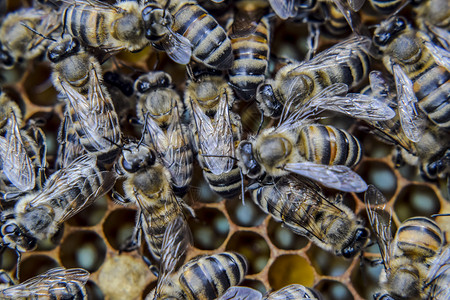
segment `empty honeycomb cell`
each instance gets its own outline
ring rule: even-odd
[[[136,219],[136,210],[130,209],[116,209],[108,215],[106,219],[103,224],[103,231],[108,242],[115,250],[120,250],[131,237],[133,233],[135,227]]]
[[[239,226],[250,227],[256,226],[260,225],[267,215],[253,202],[249,194],[247,192],[245,195],[245,202],[243,203],[239,196],[232,199],[226,199],[226,207],[229,215],[232,221]]]
[[[266,289],[264,285],[261,281],[257,280],[254,280],[246,279],[240,283],[240,286],[243,286],[252,288],[259,291],[263,294],[267,293],[266,292]]]
[[[100,288],[99,288],[97,284],[95,284],[92,280],[88,280],[85,286],[87,295],[89,300],[99,300],[104,299],[104,295]]]
[[[239,253],[243,255],[247,258],[248,262],[248,274],[254,274],[258,273],[265,267],[270,256],[270,250],[265,239],[258,234],[250,231],[239,231],[234,234],[230,239],[226,247],[226,251],[234,251]]]
[[[151,274],[147,266],[140,257],[134,257],[126,255],[119,255],[107,259],[98,272],[98,284],[106,298],[113,300],[114,299],[134,299],[141,295],[151,277]]]
[[[19,275],[20,283],[28,279],[43,273],[51,269],[59,266],[57,262],[52,258],[46,255],[32,255],[22,260],[19,266]]]
[[[379,141],[374,135],[368,134],[366,133],[368,132],[358,132],[354,135],[363,143],[364,147],[364,154],[369,157],[374,158],[380,158],[389,157],[391,156],[393,147],[392,146],[385,143]]]
[[[439,199],[433,189],[425,185],[420,184],[416,185],[408,185],[403,188],[400,193],[395,204],[394,208],[397,215],[400,221],[402,222],[407,219],[414,216],[429,216],[433,214],[438,213],[440,209]]]
[[[383,194],[389,200],[394,194],[396,190],[397,186],[397,179],[392,169],[386,164],[382,162],[378,161],[364,161],[358,169],[358,173],[368,184],[372,184],[376,186]],[[359,196],[363,197],[364,193]]]
[[[219,210],[212,208],[200,208],[202,209],[195,210],[196,218],[189,220],[189,225],[191,230],[193,234],[194,242],[194,246],[200,249],[205,250],[211,250],[216,249],[222,245],[228,235],[229,230],[229,226],[228,221],[223,213]]]
[[[56,104],[57,98],[57,92],[53,87],[52,83],[50,79],[51,69],[48,63],[38,63],[34,65],[31,74],[28,75],[24,85],[27,95],[30,95],[29,100],[34,104],[41,106],[48,106]],[[33,73],[40,75],[36,77]]]
[[[373,295],[379,288],[379,277],[381,270],[385,267],[379,260],[377,265],[374,259],[373,263],[366,261],[362,262],[360,267],[356,267],[354,272],[352,273],[351,280],[353,285],[358,293],[366,299],[373,299]]]
[[[316,289],[323,295],[324,299],[325,300],[349,300],[354,299],[352,295],[344,284],[340,283],[340,282],[328,280],[325,280],[320,282],[318,286],[316,286]]]
[[[105,258],[106,252],[106,247],[105,243],[98,234],[92,231],[84,230],[81,230],[74,232],[65,237],[61,244],[60,258],[63,265],[67,268],[81,267],[90,272],[96,271],[102,264]]]
[[[71,226],[93,226],[97,224],[101,221],[107,210],[107,204],[108,200],[106,196],[104,196],[97,199],[93,204],[89,206],[80,213],[69,219],[68,222]]]
[[[284,227],[281,223],[276,221],[272,218],[270,218],[267,229],[270,240],[275,246],[281,249],[290,250],[298,250],[304,248],[308,244],[309,240],[306,238],[301,236],[294,233],[290,230]]]
[[[56,234],[50,238],[43,240],[39,240],[37,243],[37,251],[47,251],[52,250],[59,246],[61,238],[63,237],[65,225],[64,223],[58,230]]]
[[[283,255],[276,258],[269,268],[269,273],[268,278],[270,286],[275,290],[281,289],[285,286],[292,284],[300,284],[308,287],[312,287],[314,280],[314,269],[305,258],[298,255]]]
[[[344,259],[343,257],[339,257],[318,247],[313,244],[308,251],[308,256],[310,259],[317,272],[322,275],[335,276],[339,276],[343,274],[347,270],[350,265],[352,261]]]

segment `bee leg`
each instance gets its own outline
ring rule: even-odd
[[[134,228],[132,235],[126,240],[124,244],[120,246],[119,253],[119,254],[124,251],[125,252],[130,252],[140,248],[141,244],[141,240],[142,228],[141,224],[142,220],[141,215],[143,214],[139,214],[138,219],[137,217],[136,225]]]
[[[13,201],[20,197],[22,194],[22,192],[5,192],[7,193],[0,192],[0,199],[8,202],[11,201]]]
[[[307,38],[307,43],[308,51],[305,58],[306,61],[311,60],[312,58],[315,54],[317,50],[318,46],[320,33],[319,29],[319,25],[315,23],[308,23],[308,28],[309,34]]]
[[[124,197],[114,189],[112,191],[112,195],[111,195],[113,199],[122,204],[128,204],[132,201]]]
[[[148,257],[144,256],[142,256],[143,261],[146,263],[149,268],[149,269],[152,273],[153,274],[157,277],[159,277],[159,270],[151,261]]]

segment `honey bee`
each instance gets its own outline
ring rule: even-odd
[[[253,184],[249,187],[253,201],[266,213],[295,233],[306,237],[323,249],[346,258],[353,258],[368,243],[369,231],[348,207],[340,202],[327,199],[322,192],[320,187],[309,180],[296,175],[290,175],[277,178],[267,179],[263,182]]]
[[[0,290],[0,297],[7,299],[48,299],[88,299],[85,286],[90,274],[86,270],[78,268],[66,269],[60,267],[48,270],[44,273],[27,280],[22,283]]]
[[[61,15],[63,27],[73,36],[77,38],[83,45],[113,53],[124,50],[135,52],[139,51],[146,47],[149,43],[144,34],[144,24],[141,15],[141,8],[137,1],[129,1],[117,2],[114,6],[100,0],[65,0],[68,4],[63,11]]]
[[[233,59],[231,42],[225,31],[217,22],[213,17],[194,1],[188,0],[174,0],[169,2],[161,0],[156,1],[146,0],[142,11],[142,17],[144,21],[145,31],[145,35],[157,49],[164,50],[171,59],[180,64],[187,64],[192,59],[209,67],[214,69],[225,70],[231,67]]]
[[[330,48],[320,53],[310,60],[305,62],[288,64],[279,70],[273,79],[269,79],[259,86],[256,94],[256,98],[260,110],[267,116],[274,118],[279,118],[283,110],[284,105],[291,99],[296,99],[293,107],[303,105],[310,99],[328,87],[334,84],[341,83],[346,84],[349,89],[358,85],[367,78],[370,70],[370,60],[367,49],[370,44],[370,39],[363,37],[353,37]]]
[[[167,227],[164,237],[162,259],[160,268],[160,272],[156,288],[147,295],[146,299],[185,299],[200,300],[215,299],[224,294],[229,287],[239,284],[244,278],[247,272],[248,266],[246,259],[240,254],[231,252],[225,252],[197,257],[190,260],[179,268],[176,267],[181,261],[185,254],[191,241],[190,231],[185,222],[179,222],[183,218],[179,218]]]
[[[50,43],[50,39],[46,39],[41,36],[42,35],[49,35],[54,32],[59,28],[58,15],[57,13],[43,9],[33,8],[24,8],[7,14],[0,27],[0,67],[6,69],[10,69],[24,61],[34,59],[43,53]],[[37,34],[35,32],[39,32],[41,35]]]
[[[273,292],[264,296],[258,291],[251,288],[238,286],[234,286],[229,288],[224,295],[223,295],[217,300],[244,300],[248,299],[257,300],[261,300],[302,299],[321,300],[322,296],[318,292],[313,289],[303,286],[299,284],[291,284],[275,292]]]
[[[115,173],[111,171],[106,171],[97,166],[97,160],[95,156],[85,155],[76,159],[65,168],[59,170],[49,177],[41,191],[26,194],[17,201],[12,211],[5,210],[2,214],[3,223],[1,230],[4,245],[19,252],[29,251],[35,248],[37,240],[43,240],[54,236],[59,229],[61,224],[91,204],[98,198],[110,190],[114,185],[116,178]]]
[[[53,67],[52,80],[55,87],[58,91],[67,97],[66,111],[69,116],[82,145],[88,152],[96,154],[102,163],[109,164],[113,162],[119,152],[119,148],[121,133],[118,118],[109,94],[106,89],[102,84],[101,69],[98,62],[94,57],[83,50],[77,39],[71,38],[65,38],[59,42],[51,45],[48,51],[49,60],[53,63]]]
[[[269,16],[262,17],[268,5],[266,1],[254,1],[244,0],[236,3],[237,12],[232,23],[231,22],[228,30],[233,50],[234,60],[230,70],[228,72],[230,79],[229,83],[233,88],[237,97],[245,101],[251,101],[255,96],[257,87],[265,80],[265,76],[268,66],[268,60],[270,51],[271,27]]]
[[[2,188],[3,199],[8,200],[15,199],[23,193],[35,189],[35,187],[39,188],[45,179],[46,156],[45,135],[38,127],[31,126],[30,130],[35,134],[32,138],[25,130],[20,130],[14,112],[11,111],[6,128],[6,137],[0,136],[0,153],[2,176],[5,176],[12,186],[6,184]]]
[[[135,83],[135,88],[138,94],[138,100],[136,108],[138,118],[144,123],[145,140],[148,144],[152,144],[158,157],[170,173],[172,187],[176,195],[181,197],[185,195],[189,186],[192,177],[193,161],[193,155],[186,127],[181,121],[181,116],[183,112],[183,103],[178,94],[171,86],[172,82],[170,75],[164,72],[158,71],[140,76]]]
[[[224,198],[231,198],[237,195],[241,192],[242,180],[241,173],[235,161],[235,149],[241,138],[242,124],[239,116],[230,110],[231,106],[234,101],[234,96],[232,90],[222,76],[205,75],[196,81],[192,80],[188,83],[185,94],[185,103],[192,116],[194,143],[198,157],[199,162],[202,167],[204,176],[212,190]]]
[[[450,127],[450,119],[449,84],[446,84],[450,78],[449,72],[450,64],[445,64],[445,57],[434,55],[434,50],[420,32],[411,28],[403,17],[394,16],[382,22],[374,32],[373,43],[382,54],[382,59],[385,66],[394,76],[396,84],[400,119],[404,132],[411,141],[417,142],[421,139],[426,119],[424,115],[441,129],[448,131]]]
[[[404,161],[411,165],[419,165],[421,174],[426,179],[434,179],[448,175],[450,168],[450,164],[449,160],[450,154],[450,137],[447,132],[441,130],[433,124],[428,122],[421,132],[421,137],[420,142],[414,142],[410,140],[405,132],[415,130],[407,127],[412,123],[408,122],[401,123],[399,112],[395,117],[389,120],[379,121],[367,121],[375,130],[375,134],[388,143],[400,146],[396,148],[393,156],[396,166],[400,166]],[[370,85],[363,90],[363,92],[386,103],[392,108],[398,111],[397,97],[395,92],[387,80],[382,76],[380,72],[372,71],[369,75]],[[403,115],[409,112],[404,110]]]
[[[265,176],[278,177],[286,175],[292,172],[314,180],[328,187],[347,192],[353,191],[360,192],[366,190],[367,186],[363,180],[349,168],[357,165],[362,156],[362,146],[357,139],[345,131],[328,125],[312,124],[313,121],[321,111],[330,109],[348,114],[354,117],[383,120],[392,118],[395,113],[386,105],[376,99],[363,97],[359,94],[349,94],[345,96],[337,96],[347,91],[347,86],[343,84],[335,84],[326,88],[313,97],[301,107],[293,112],[289,112],[292,104],[297,98],[289,100],[283,111],[282,115],[277,126],[264,129],[258,134],[242,141],[237,148],[236,154],[241,171],[252,179],[262,180]]]
[[[366,208],[370,223],[376,235],[384,266],[384,269],[380,275],[380,284],[384,290],[374,295],[374,299],[417,299],[441,299],[439,298],[429,298],[430,292],[436,294],[442,287],[436,286],[434,282],[442,279],[442,267],[450,263],[449,251],[444,251],[444,238],[443,233],[435,221],[425,217],[415,217],[405,220],[398,228],[394,238],[391,233],[392,211],[385,211],[387,199],[375,187],[370,185],[365,195]],[[447,290],[448,282],[444,285]]]
[[[130,142],[124,146],[123,152],[115,166],[116,172],[120,175],[126,178],[123,184],[123,188],[125,196],[120,195],[117,191],[113,191],[112,195],[114,199],[124,204],[129,203],[135,203],[138,208],[138,215],[135,230],[129,245],[125,245],[124,250],[129,251],[140,246],[141,234],[143,233],[151,254],[155,260],[159,262],[163,249],[162,247],[164,234],[166,227],[179,217],[183,217],[183,208],[190,209],[182,200],[175,195],[171,188],[170,173],[165,167],[156,160],[156,155],[153,150],[143,143]]]

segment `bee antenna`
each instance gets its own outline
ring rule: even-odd
[[[41,33],[40,33],[23,22],[20,22],[21,25],[25,27],[32,32],[42,37],[42,38],[50,40],[56,42],[56,40],[50,37],[46,36]]]
[[[123,147],[125,146],[118,144],[110,139],[106,137],[103,137],[103,139],[104,139],[112,144],[116,146],[120,149],[123,150]]]
[[[166,13],[171,1],[172,0],[167,0],[167,1],[163,9],[164,9],[163,19],[164,18],[166,17]]]

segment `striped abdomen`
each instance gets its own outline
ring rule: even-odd
[[[245,36],[231,38],[231,42],[233,51],[234,59],[231,69],[229,71],[230,83],[239,98],[243,100],[248,101],[254,98],[258,85],[264,82],[266,70],[268,66],[268,60],[270,49],[270,25],[267,17],[261,19],[253,33]]]
[[[328,1],[327,6],[328,16],[322,26],[323,30],[320,32],[325,36],[330,37],[334,39],[341,37],[343,38],[353,33],[347,21],[341,11],[332,3]]]
[[[298,146],[301,154],[307,161],[325,165],[344,165],[348,167],[352,167],[359,163],[362,157],[362,148],[360,143],[355,137],[343,130],[330,126],[314,124],[302,127],[299,134]]]
[[[424,217],[413,217],[403,222],[401,226],[398,228],[394,242],[394,250],[396,255],[404,255],[421,257],[425,258],[429,257],[433,257],[440,253],[444,240],[443,234],[439,226],[431,219]],[[397,247],[401,251],[397,253]]]
[[[211,299],[215,299],[219,297],[230,287],[239,284],[244,278],[248,269],[247,261],[242,255],[230,252],[225,252],[208,256],[204,256],[190,261],[182,267],[182,273],[180,274],[179,281],[184,293],[189,300]]]
[[[400,0],[369,0],[370,3],[375,10],[381,14],[390,14],[397,10],[404,1]]]
[[[109,33],[109,29],[106,24],[105,15],[100,12],[100,8],[97,12],[88,4],[79,5],[78,3],[67,7],[62,15],[63,20],[62,21],[63,25],[65,24],[64,30],[67,30],[72,36],[76,37],[85,45],[92,47],[99,47],[104,45],[108,38]]]
[[[174,23],[172,28],[174,32],[182,35],[190,41],[193,47],[192,57],[196,60],[204,64],[209,67],[216,69],[230,69],[233,60],[231,42],[223,28],[217,22],[214,18],[198,5],[191,3],[184,3],[175,11],[170,12],[173,14]]]

